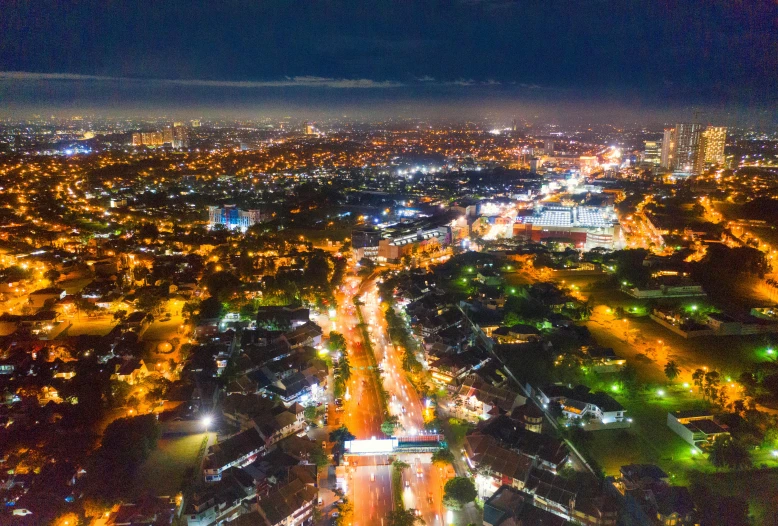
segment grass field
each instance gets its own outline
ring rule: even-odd
[[[666,425],[668,412],[699,407],[703,404],[685,389],[664,389],[664,395],[660,396],[656,393],[647,393],[633,399],[618,395],[614,396],[625,408],[627,417],[634,420],[630,429],[599,430],[587,433],[588,440],[584,445],[608,476],[617,474],[621,466],[632,463],[655,463],[664,469],[669,475],[682,479],[687,468],[708,469],[707,461],[692,454],[692,448]]]
[[[690,482],[707,486],[714,494],[744,498],[748,501],[750,515],[754,525],[774,525],[778,517],[778,469],[759,469],[745,472],[691,472],[689,476]]]
[[[600,344],[614,349],[616,353],[630,360],[638,369],[646,381],[662,381],[665,360],[646,365],[645,360],[635,360],[641,346],[653,345],[660,340],[667,349],[667,360],[674,360],[682,370],[681,381],[688,381],[693,370],[705,367],[719,371],[723,377],[729,376],[736,378],[754,363],[770,359],[763,351],[765,346],[763,336],[758,335],[740,336],[710,336],[686,339],[663,327],[649,318],[634,318],[624,322],[614,321],[598,309],[593,317],[586,325]],[[625,331],[630,331],[628,340]],[[647,371],[648,365],[653,371]]]
[[[181,437],[163,438],[159,440],[157,448],[145,462],[132,485],[131,493],[135,496],[149,492],[154,495],[163,495],[172,496],[180,491],[190,468],[195,470],[199,467],[195,465],[205,434],[198,434]]]
[[[68,329],[67,336],[92,335],[103,336],[109,333],[119,323],[110,316],[106,316],[96,319],[91,319],[85,316],[75,317],[71,320],[72,324]]]

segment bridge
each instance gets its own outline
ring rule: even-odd
[[[407,453],[433,453],[439,449],[448,447],[443,434],[421,434],[419,435],[408,435],[393,437],[386,439],[375,439],[346,441],[344,456],[361,456],[384,455]]]

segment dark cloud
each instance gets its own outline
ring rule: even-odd
[[[179,1],[151,2],[135,0],[64,2],[60,0],[0,0],[0,71],[91,76],[128,79],[166,79],[213,88],[246,85],[251,87],[325,89],[352,87],[406,89],[405,96],[450,95],[450,89],[488,88],[508,97],[531,90],[660,104],[666,101],[722,105],[768,105],[778,101],[778,11],[773,0],[628,0],[602,0],[539,2],[500,0],[428,0],[416,2],[314,1]],[[6,96],[28,91],[7,84],[31,80],[6,78],[0,88]],[[41,97],[53,96],[62,86],[42,90]],[[68,80],[38,78],[39,85]],[[68,79],[72,82],[91,82],[87,79]]]

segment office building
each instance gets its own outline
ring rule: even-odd
[[[660,165],[663,145],[661,141],[644,141],[643,162],[655,165],[656,166]]]
[[[200,127],[201,125],[201,121],[199,120],[192,120],[191,122],[191,126],[194,128]]]
[[[554,153],[554,141],[550,139],[546,139],[544,145],[544,151],[545,155],[553,155]]]
[[[244,231],[252,225],[260,223],[262,219],[260,210],[243,210],[239,209],[234,205],[227,205],[223,207],[213,206],[208,206],[209,216],[209,228],[213,228],[218,225],[222,225],[229,230],[238,229]]]

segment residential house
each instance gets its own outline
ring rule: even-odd
[[[39,309],[52,304],[60,300],[64,299],[66,295],[66,291],[63,289],[55,287],[50,287],[48,288],[40,289],[30,293],[29,296],[29,304],[35,309]]]
[[[256,497],[256,490],[253,480],[249,475],[237,468],[230,468],[223,473],[221,478],[218,482],[195,491],[187,502],[183,514],[188,526],[211,526],[232,520],[248,510],[246,505]]]
[[[670,477],[657,466],[649,464],[633,464],[621,467],[620,476],[613,480],[613,487],[623,502],[624,516],[624,523],[639,526],[698,526],[699,522],[695,506],[687,487],[673,486],[669,484]]]
[[[257,327],[264,327],[273,326],[293,329],[310,322],[310,311],[306,308],[289,305],[285,306],[262,306],[258,308],[257,319]]]
[[[615,352],[612,348],[607,348],[595,346],[581,348],[584,355],[584,364],[598,373],[610,373],[617,372],[623,368],[626,364],[626,360],[617,356]]]
[[[112,379],[125,382],[131,385],[134,385],[150,374],[145,362],[141,359],[137,359],[131,358],[124,361],[116,366],[115,372],[112,376]]]
[[[495,387],[487,383],[477,374],[470,374],[464,380],[453,402],[454,406],[452,412],[458,417],[473,422],[486,419],[501,414],[509,413],[516,407],[526,403],[526,398],[511,390]]]
[[[260,496],[258,503],[258,512],[264,520],[263,526],[298,526],[309,520],[312,515],[314,506],[318,498],[318,489],[315,484],[310,482],[310,478],[296,476],[287,483],[278,487],[265,496]]]
[[[530,325],[522,324],[516,324],[516,325],[509,327],[502,326],[491,331],[491,338],[498,344],[513,344],[526,342],[536,340],[540,338],[540,331],[536,328]]]
[[[507,485],[503,485],[488,499],[483,504],[483,526],[564,526],[567,521],[563,518],[534,506],[534,500],[533,496]]]
[[[585,386],[578,386],[573,389],[560,385],[551,385],[538,390],[538,399],[541,404],[547,405],[552,402],[557,402],[561,405],[563,415],[570,419],[577,419],[592,420],[604,424],[628,421],[625,416],[626,410],[614,399],[606,393],[602,392],[591,393]]]
[[[491,436],[479,434],[472,434],[465,437],[465,459],[470,467],[479,471],[479,475],[476,479],[476,488],[481,499],[490,498],[501,485],[507,485],[519,489],[523,489],[535,462],[532,458],[503,447]]]
[[[536,466],[554,473],[560,471],[569,458],[569,451],[564,442],[557,439],[550,435],[539,433],[526,429],[523,422],[515,420],[507,415],[501,415],[478,424],[475,433],[492,437],[502,446],[529,457],[533,459]]]
[[[221,480],[223,472],[233,466],[240,467],[249,464],[266,451],[266,443],[258,431],[254,428],[250,428],[209,447],[204,463],[204,474],[206,482],[216,482]]]

